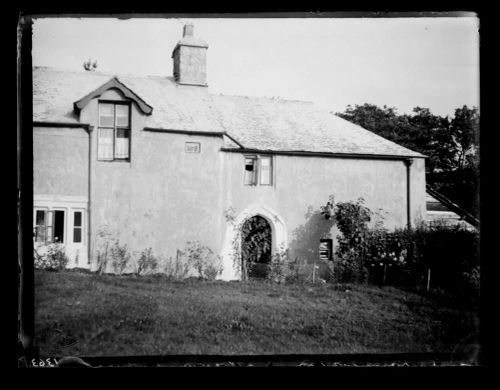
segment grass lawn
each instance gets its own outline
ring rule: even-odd
[[[41,357],[69,355],[78,356],[107,356],[181,354],[318,354],[359,353],[455,352],[457,348],[474,349],[477,338],[478,321],[474,312],[391,287],[315,285],[277,285],[262,281],[240,282],[211,282],[195,280],[174,281],[158,276],[137,277],[129,276],[99,275],[76,271],[52,272],[35,270],[35,343],[40,349]]]

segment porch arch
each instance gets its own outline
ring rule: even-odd
[[[273,210],[269,207],[261,204],[252,204],[245,209],[235,218],[233,222],[227,224],[223,247],[221,253],[223,261],[223,271],[219,278],[223,280],[241,280],[241,255],[240,250],[241,238],[239,228],[246,220],[255,216],[259,216],[265,219],[270,224],[272,236],[271,254],[273,255],[281,249],[286,249],[288,245],[286,227],[282,218]]]

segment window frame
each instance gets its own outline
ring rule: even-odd
[[[84,233],[85,219],[85,213],[83,209],[72,209],[72,222],[71,226],[72,230],[71,235],[72,241],[70,241],[74,244],[78,244],[85,245],[85,237]],[[80,212],[81,216],[80,221],[80,225],[78,226],[75,225],[75,214]],[[76,229],[80,229],[80,241],[76,241],[74,240],[75,236],[75,231]]]
[[[49,213],[51,214],[50,221],[50,226],[52,230],[51,233],[51,239],[50,243],[58,244],[62,244],[64,245],[68,243],[68,209],[64,207],[54,207],[49,209]],[[63,212],[63,217],[62,221],[63,225],[62,232],[63,238],[62,236],[62,241],[55,241],[56,236],[55,235],[55,215],[56,211]]]
[[[33,217],[34,224],[34,228],[33,226],[34,232],[34,242],[37,243],[41,243],[46,244],[47,242],[48,235],[49,221],[49,215],[50,211],[48,208],[42,207],[34,207],[34,219]],[[37,213],[40,211],[44,213],[44,224],[42,225],[38,225],[37,222]],[[43,226],[44,231],[43,236],[43,240],[39,241],[37,239],[37,232],[38,228]]]
[[[333,261],[333,240],[330,238],[326,238],[328,239],[320,239],[320,242],[318,250],[319,258],[321,260]],[[328,255],[326,259],[323,259],[321,255],[321,244],[322,244],[324,243],[327,245]]]
[[[244,173],[243,171],[244,176],[243,181],[245,186],[257,186],[258,184],[258,164],[259,164],[257,155],[244,155]],[[247,172],[246,168],[247,164],[247,159],[249,159],[253,160],[253,175],[252,180],[249,184],[246,180],[247,176],[246,172]]]
[[[97,146],[97,160],[105,162],[115,161],[122,162],[131,162],[131,137],[132,133],[131,128],[131,117],[132,113],[131,104],[129,101],[105,100],[98,100],[98,112],[97,123],[98,127]],[[101,129],[113,129],[113,139],[112,143],[113,147],[112,158],[104,158],[100,157],[99,153],[99,149],[101,134]],[[119,129],[128,131],[128,156],[123,158],[116,157],[116,153],[117,133]],[[101,109],[103,104],[113,104],[113,126],[101,126]],[[126,106],[128,109],[128,121],[127,126],[117,126],[117,113],[116,106]]]
[[[272,155],[261,155],[257,157],[259,161],[258,166],[258,177],[259,185],[266,186],[272,186],[273,184],[273,159]],[[268,159],[269,161],[269,183],[263,184],[262,181],[262,160],[264,159]]]
[[[244,154],[244,163],[243,182],[245,186],[263,186],[270,187],[274,186],[274,156],[269,154]],[[252,183],[246,183],[246,159],[254,159],[254,177]],[[269,183],[263,184],[262,181],[262,159],[269,159]]]

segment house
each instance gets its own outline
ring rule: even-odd
[[[427,185],[426,204],[427,225],[442,224],[452,226],[460,226],[470,230],[475,230],[479,228],[479,220],[464,210],[440,193],[431,187]]]
[[[401,227],[426,219],[425,157],[378,136],[306,101],[214,95],[207,88],[206,42],[194,36],[192,25],[186,25],[181,39],[173,50],[173,77],[145,77],[107,74],[90,71],[71,71],[37,66],[33,70],[34,241],[40,251],[51,241],[62,243],[70,259],[68,266],[96,269],[97,242],[106,234],[112,234],[128,247],[136,258],[146,247],[165,257],[175,257],[188,241],[199,241],[222,256],[224,268],[220,278],[225,280],[240,279],[242,270],[234,261],[235,242],[239,232],[233,225],[258,217],[267,225],[272,239],[272,253],[286,247],[291,254],[313,261],[317,258],[331,259],[335,246],[335,227],[327,226],[319,210],[333,194],[335,201],[350,201],[363,197],[368,208],[383,211],[385,227]],[[225,216],[230,208],[235,214],[231,224]]]

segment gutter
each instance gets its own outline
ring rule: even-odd
[[[88,173],[88,195],[87,218],[87,241],[88,259],[87,264],[90,265],[91,263],[91,233],[92,229],[91,218],[92,214],[91,213],[91,205],[92,183],[92,133],[95,127],[89,125],[86,129],[89,135],[89,150]]]
[[[225,148],[221,148],[220,150],[225,152],[240,153],[251,153],[268,154],[279,155],[302,156],[319,157],[342,158],[372,159],[389,160],[405,160],[416,158],[425,158],[425,156],[391,155],[370,154],[352,153],[321,152],[299,151],[281,151],[254,149],[242,148],[241,149]]]
[[[66,122],[49,122],[33,121],[33,126],[36,127],[45,127],[66,128],[84,128],[86,131],[92,125],[84,123]]]
[[[406,201],[407,211],[406,209],[407,217],[407,228],[410,229],[411,227],[411,166],[413,162],[413,159],[409,158],[409,159],[404,160],[404,162],[406,166],[406,175],[407,179],[406,190]]]
[[[174,129],[166,129],[158,128],[144,127],[143,131],[156,132],[166,133],[185,134],[189,135],[210,136],[221,136],[226,135],[225,132],[203,131],[180,130]]]

